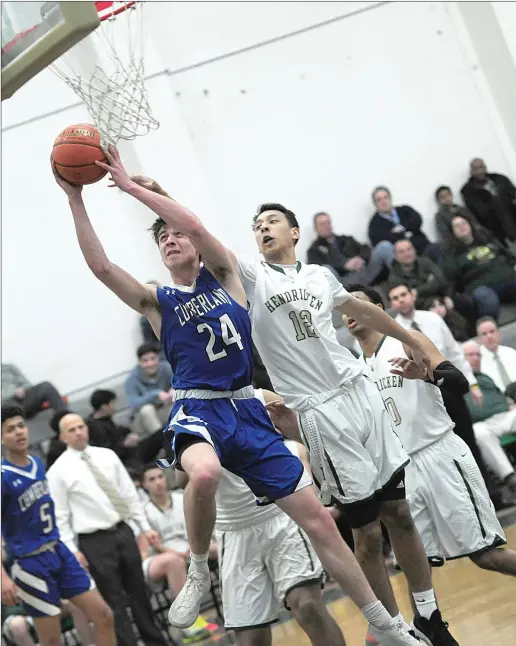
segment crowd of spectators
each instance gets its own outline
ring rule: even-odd
[[[371,194],[375,211],[368,224],[369,245],[361,242],[351,236],[335,234],[331,216],[324,211],[314,215],[315,238],[308,251],[307,262],[327,266],[343,284],[359,283],[387,288],[403,283],[408,285],[415,298],[418,309],[436,312],[453,328],[457,339],[464,340],[475,333],[475,322],[485,315],[498,320],[502,303],[516,303],[516,256],[512,248],[516,239],[516,189],[508,177],[488,172],[482,159],[473,159],[470,165],[470,177],[461,189],[464,205],[458,205],[449,186],[439,186],[435,192],[437,207],[435,226],[439,239],[432,242],[423,229],[423,219],[420,213],[410,205],[394,205],[390,190],[384,186],[377,186]]]

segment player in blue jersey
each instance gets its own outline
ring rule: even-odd
[[[191,562],[186,584],[171,606],[168,619],[180,629],[192,625],[198,616],[201,599],[209,587],[208,552],[215,520],[215,494],[221,474],[221,465],[245,481],[258,500],[275,502],[307,532],[325,568],[342,586],[366,616],[381,646],[413,645],[418,644],[388,613],[375,596],[354,556],[342,539],[328,511],[323,508],[299,459],[290,452],[274,429],[264,406],[255,398],[251,384],[252,362],[252,344],[246,297],[232,256],[218,240],[206,230],[198,218],[158,189],[143,179],[135,181],[129,177],[115,148],[110,147],[108,154],[109,165],[102,166],[112,173],[113,184],[142,202],[159,216],[153,227],[154,238],[173,282],[163,289],[141,283],[109,260],[89,220],[79,187],[70,186],[54,173],[57,182],[68,196],[80,247],[87,263],[94,275],[134,310],[146,316],[161,341],[174,372],[173,384],[177,398],[167,430],[175,456],[175,465],[186,472],[189,482],[184,493],[184,508],[191,554]]]
[[[58,646],[60,642],[60,628],[61,600],[68,599],[86,615],[95,625],[98,646],[114,646],[116,642],[112,612],[95,588],[93,582],[74,556],[60,540],[55,520],[53,500],[50,496],[42,462],[39,458],[28,455],[28,431],[22,409],[15,405],[3,405],[1,420],[1,441],[5,454],[1,466],[2,534],[6,550],[12,563],[10,578],[2,565],[1,593],[3,605],[14,605],[21,601],[28,616],[32,617],[42,646]]]

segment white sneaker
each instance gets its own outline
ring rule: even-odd
[[[188,573],[187,580],[184,586],[172,604],[168,614],[168,621],[174,626],[181,629],[185,629],[193,625],[199,616],[201,601],[206,592],[210,591],[211,581],[209,571],[204,572],[196,570]]]
[[[369,625],[368,632],[368,637],[375,641],[380,646],[422,646],[419,640],[412,636],[398,623],[393,623],[390,627],[384,630],[380,630],[377,628]]]

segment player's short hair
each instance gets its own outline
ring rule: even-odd
[[[283,205],[279,203],[262,203],[258,208],[256,213],[253,218],[253,224],[255,224],[259,216],[263,213],[269,211],[277,211],[283,214],[287,220],[290,228],[300,228],[296,215],[292,211],[288,209]],[[299,240],[294,240],[294,244],[295,246]]]
[[[62,410],[54,413],[52,417],[49,422],[49,425],[54,432],[57,437],[60,433],[60,429],[59,426],[61,419],[70,414],[75,414],[69,410]]]
[[[166,226],[166,222],[162,218],[158,217],[149,228],[148,231],[151,232],[154,241],[158,246],[159,242],[159,237],[162,229]]]
[[[92,407],[95,412],[99,410],[102,406],[110,403],[117,398],[117,394],[110,390],[98,389],[92,393],[90,399],[90,403]]]
[[[375,305],[380,305],[385,309],[384,299],[379,291],[369,286],[357,283],[346,286],[346,290],[350,293],[357,292],[362,292],[368,297],[369,301]]]
[[[20,405],[12,403],[2,403],[1,418],[1,424],[2,424],[9,419],[20,416],[25,420],[25,415],[24,411]]]
[[[391,196],[391,192],[386,186],[380,185],[374,188],[371,194],[372,199],[374,203],[378,192],[383,191],[387,193],[390,198]]]
[[[137,349],[137,358],[140,359],[146,354],[151,353],[159,354],[160,352],[159,346],[155,343],[149,342],[140,345]]]
[[[439,197],[441,192],[446,191],[452,193],[452,191],[450,187],[446,185],[442,185],[438,187],[435,192],[435,197],[437,201],[439,201]]]
[[[478,332],[480,325],[485,322],[489,322],[495,325],[496,328],[498,328],[498,325],[496,321],[493,317],[489,316],[484,316],[480,318],[479,318],[476,323],[476,328],[477,332]]]

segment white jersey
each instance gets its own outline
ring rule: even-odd
[[[406,452],[410,455],[414,454],[439,440],[455,427],[446,410],[440,390],[437,386],[421,380],[409,380],[391,373],[392,366],[388,360],[397,357],[407,357],[401,342],[391,337],[383,337],[373,357],[364,359],[370,369],[370,376],[376,384],[386,407],[394,422],[394,429],[398,435]]]
[[[271,378],[275,391],[281,395],[287,405],[294,409],[302,409],[311,396],[336,391],[344,384],[364,372],[364,366],[345,348],[338,343],[332,320],[332,310],[352,297],[327,269],[317,265],[308,265],[300,262],[287,266],[274,265],[261,261],[249,264],[239,259],[240,274],[249,303],[254,342]]]
[[[185,552],[189,547],[183,503],[183,493],[179,491],[171,491],[169,493],[171,504],[170,508],[162,509],[149,500],[144,507],[146,516],[151,526],[160,536],[160,540],[165,546],[180,552]],[[151,548],[150,552],[154,553]]]
[[[229,531],[251,527],[261,523],[281,513],[280,508],[273,504],[262,506],[257,505],[256,498],[243,479],[223,468],[216,494],[217,517],[215,528],[220,531]],[[299,451],[296,442],[286,440],[285,444],[293,454],[299,457]],[[263,393],[261,389],[256,389],[254,395],[264,403]]]

